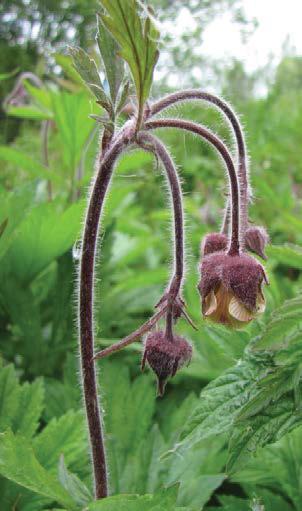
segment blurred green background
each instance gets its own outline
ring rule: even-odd
[[[179,168],[185,195],[187,262],[184,295],[191,316],[198,327],[197,333],[181,320],[178,330],[194,343],[193,363],[168,384],[165,398],[156,401],[154,379],[150,374],[140,375],[140,344],[133,345],[121,353],[99,363],[106,423],[113,492],[152,492],[164,483],[182,480],[180,503],[197,510],[206,504],[232,510],[244,510],[263,502],[268,510],[302,509],[301,466],[296,458],[300,449],[286,446],[302,440],[299,429],[287,436],[272,452],[265,448],[249,471],[231,482],[225,475],[226,439],[223,434],[202,442],[186,457],[159,461],[159,455],[172,447],[202,388],[240,360],[249,341],[261,333],[274,310],[286,300],[297,295],[302,279],[302,224],[301,213],[302,191],[301,127],[302,123],[302,57],[288,48],[265,68],[248,71],[244,60],[233,58],[218,59],[194,50],[210,25],[226,13],[231,17],[235,29],[241,31],[247,44],[258,25],[245,11],[245,2],[216,0],[188,1],[185,8],[195,21],[191,32],[182,33],[179,21],[179,36],[172,35],[166,22],[173,23],[183,6],[181,1],[153,0],[152,4],[162,24],[162,55],[153,87],[153,96],[157,97],[181,84],[202,87],[222,95],[233,104],[245,127],[254,197],[250,212],[251,220],[267,228],[273,244],[267,249],[270,286],[266,291],[267,309],[265,315],[240,333],[209,325],[201,319],[199,295],[197,291],[199,248],[203,234],[220,228],[226,190],[226,177],[220,160],[211,148],[196,138],[173,131],[158,133],[167,143]],[[62,452],[70,469],[89,482],[89,468],[78,381],[76,317],[76,277],[82,221],[98,143],[98,126],[88,115],[99,112],[92,97],[74,71],[66,52],[66,44],[81,45],[96,58],[94,2],[86,0],[33,0],[3,0],[0,9],[0,90],[2,106],[0,112],[0,276],[0,431],[15,425],[18,406],[33,410],[35,427],[20,432],[29,436],[42,465],[53,471]],[[95,315],[98,347],[103,347],[128,334],[149,317],[169,278],[171,270],[170,216],[168,194],[163,177],[149,155],[137,151],[124,157],[119,163],[107,203],[102,232],[102,250],[98,266]],[[52,509],[53,501],[0,476],[0,511]],[[173,109],[173,113],[208,125],[233,148],[233,141],[226,124],[217,112],[198,103]],[[284,484],[285,464],[293,470],[296,466],[298,481]],[[275,468],[269,462],[272,455],[279,457]],[[30,400],[26,398],[28,388],[33,388]],[[196,75],[196,65],[201,71],[201,80]]]

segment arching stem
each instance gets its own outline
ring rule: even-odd
[[[171,300],[173,301],[178,295],[182,282],[184,270],[184,226],[182,200],[182,192],[177,172],[172,159],[167,150],[160,140],[149,133],[142,132],[137,135],[137,143],[142,148],[153,153],[161,161],[166,174],[169,185],[173,207],[174,235],[175,244],[174,245],[174,273],[170,284],[168,293]]]
[[[230,185],[232,206],[231,215],[232,223],[230,247],[228,253],[231,255],[235,255],[239,253],[240,246],[239,231],[239,193],[237,177],[233,161],[231,156],[228,150],[221,140],[208,129],[196,123],[189,121],[178,119],[159,119],[157,120],[149,121],[145,123],[145,129],[168,128],[166,127],[181,129],[194,133],[206,140],[215,147],[225,162],[228,172]]]
[[[242,239],[244,238],[244,234],[248,226],[248,206],[250,190],[247,162],[247,154],[243,130],[236,114],[228,103],[215,95],[196,89],[189,89],[171,94],[153,104],[150,109],[150,116],[156,115],[165,109],[177,103],[192,100],[199,100],[211,103],[225,115],[233,130],[236,141],[238,156],[238,173],[240,188],[240,207],[241,231]],[[228,213],[229,205],[227,200],[225,215],[225,220],[228,220]]]
[[[79,276],[79,321],[80,343],[80,354],[84,402],[86,411],[92,458],[96,499],[105,498],[108,494],[106,458],[97,389],[96,372],[94,363],[93,300],[93,292],[96,252],[99,224],[106,195],[116,161],[128,140],[123,134],[108,149],[105,155],[100,152],[98,164],[99,166],[90,197],[85,221],[81,252]]]

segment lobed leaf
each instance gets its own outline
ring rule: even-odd
[[[40,378],[31,383],[25,382],[21,387],[19,397],[19,406],[17,412],[14,417],[12,429],[17,433],[30,439],[35,433],[38,427],[40,418],[44,407],[44,387],[43,380]]]
[[[0,433],[0,474],[4,477],[34,492],[49,498],[61,504],[71,510],[76,509],[72,499],[66,491],[60,484],[57,479],[44,468],[37,459],[34,451],[26,439],[21,436],[15,436],[12,432],[8,431],[4,433]]]

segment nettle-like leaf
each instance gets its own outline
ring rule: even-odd
[[[295,401],[291,395],[283,395],[281,398],[267,406],[264,404],[260,411],[248,419],[236,422],[233,427],[229,445],[229,457],[227,465],[227,470],[231,472],[239,469],[256,450],[270,443],[276,442],[284,435],[302,423],[302,410],[296,408]],[[272,391],[271,399],[273,402],[274,396]]]
[[[262,333],[253,345],[253,350],[269,350],[275,352],[283,348],[289,347],[294,344],[297,348],[297,341],[301,338],[302,328],[301,309],[302,311],[302,295],[300,294],[292,299],[285,301],[283,305],[274,311],[268,324]]]
[[[251,397],[257,391],[252,392],[253,385],[258,381],[260,375],[264,373],[267,369],[267,365],[266,361],[257,363],[257,360],[250,360],[247,359],[238,361],[237,365],[229,369],[223,374],[207,386],[201,393],[199,401],[186,423],[180,436],[180,442],[176,447],[188,449],[200,441],[213,435],[224,433],[229,431],[237,414],[243,405],[247,403]]]
[[[163,511],[190,510],[186,508],[177,507],[176,503],[179,485],[176,485],[162,490],[153,495],[119,495],[111,497],[92,503],[88,506],[88,511]]]
[[[152,20],[149,12],[146,8],[141,14],[140,3],[136,0],[117,0],[113,2],[110,0],[100,0],[101,5],[105,11],[99,15],[104,25],[116,40],[120,48],[120,55],[128,64],[132,74],[140,107],[142,106],[149,96],[155,66],[157,62],[159,54],[158,48],[159,40],[159,33]]]
[[[276,441],[302,423],[302,410],[299,404],[301,369],[300,364],[290,364],[278,365],[272,354],[266,353],[253,353],[249,348],[243,358],[235,367],[228,370],[221,376],[212,382],[202,391],[199,404],[195,409],[184,428],[180,438],[180,443],[175,446],[183,452],[201,440],[217,434],[226,433],[230,436],[229,448],[228,471],[233,471],[240,465],[246,462],[247,458],[259,448]]]
[[[279,511],[293,509],[289,504],[290,501],[294,506],[299,511],[302,497],[301,476],[301,452],[302,428],[300,427],[286,435],[272,446],[268,446],[261,451],[261,458],[257,457],[250,460],[240,471],[236,471],[231,477],[232,481],[239,482],[261,497],[265,505],[265,509],[275,511],[275,509]],[[268,506],[269,502],[274,503],[273,494],[280,500],[280,507],[277,499],[275,507]],[[264,486],[270,490],[268,496],[261,491]]]

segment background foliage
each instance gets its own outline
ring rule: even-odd
[[[267,250],[270,287],[266,290],[267,308],[265,315],[242,332],[232,332],[201,320],[199,297],[196,289],[200,240],[205,233],[220,228],[225,183],[221,163],[209,147],[193,137],[172,132],[161,133],[175,156],[183,180],[187,229],[187,279],[184,294],[190,312],[199,330],[195,332],[182,322],[178,329],[195,344],[192,364],[169,383],[163,400],[156,399],[153,377],[148,373],[140,374],[140,344],[136,344],[116,355],[99,363],[101,395],[104,403],[112,496],[104,502],[92,504],[90,470],[79,385],[75,317],[76,274],[82,220],[98,142],[97,127],[90,115],[99,111],[67,56],[48,57],[42,64],[39,46],[61,44],[72,25],[78,40],[88,49],[94,21],[91,2],[71,2],[64,10],[60,2],[21,2],[4,3],[2,18],[10,21],[1,30],[1,73],[10,73],[16,60],[20,71],[36,70],[44,82],[40,88],[25,80],[21,98],[2,115],[0,196],[0,355],[0,509],[30,511],[51,509],[128,510],[236,510],[299,511],[302,496],[300,447],[302,436],[301,381],[301,283],[302,279],[301,160],[298,148],[301,144],[301,58],[287,56],[279,65],[267,96],[261,99],[244,93],[248,78],[241,64],[222,76],[220,89],[231,99],[243,119],[246,129],[255,199],[250,212],[253,221],[267,226],[272,243]],[[103,248],[98,270],[96,319],[98,347],[105,346],[126,335],[149,316],[170,275],[170,218],[164,180],[150,156],[137,150],[120,161],[108,200],[101,239]],[[229,142],[233,143],[219,114],[200,105],[177,108],[177,114],[197,120],[212,127]],[[217,6],[236,9],[237,2],[199,2],[205,21],[215,14]],[[3,98],[12,87],[15,77],[1,75]],[[162,12],[178,9],[178,2],[153,2]],[[174,53],[175,66],[191,57],[180,43],[181,51]],[[40,125],[48,123],[49,143],[47,155]],[[37,24],[40,28],[36,38],[28,36]],[[24,18],[33,26],[26,34]],[[152,92],[159,95],[161,83]],[[193,39],[187,39],[188,53]],[[52,27],[61,27],[54,36]]]

